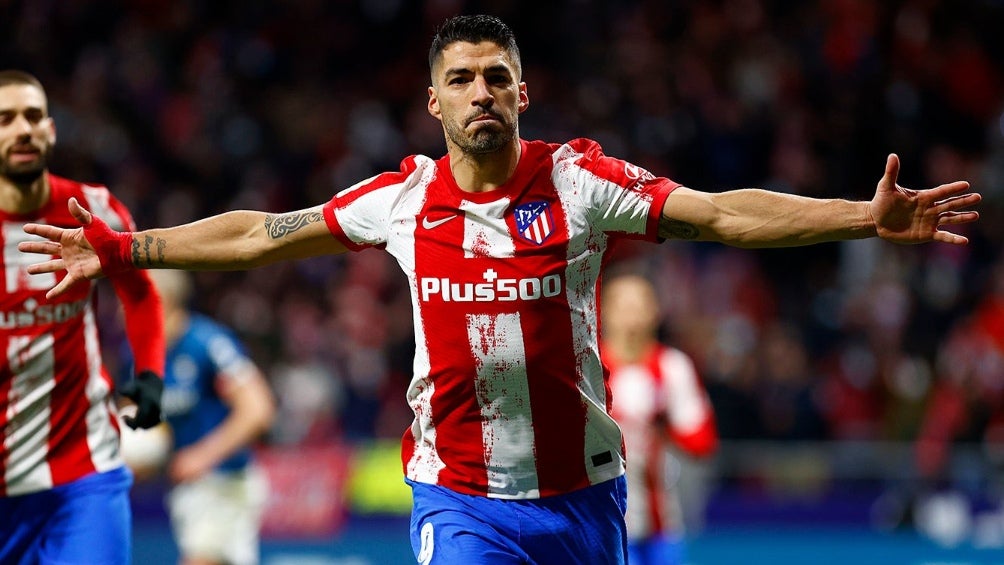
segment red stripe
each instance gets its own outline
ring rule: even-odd
[[[88,444],[86,414],[90,406],[86,398],[86,386],[88,381],[86,363],[80,360],[86,356],[82,329],[78,326],[75,331],[67,332],[63,339],[54,341],[54,352],[56,381],[51,400],[51,429],[48,441],[50,470],[53,485],[60,485],[95,471]]]
[[[436,428],[436,451],[446,466],[440,473],[438,482],[457,491],[485,495],[488,490],[480,409],[475,400],[476,370],[473,355],[470,350],[466,318],[468,303],[444,302],[439,295],[426,302],[421,302],[421,286],[419,292],[419,309],[431,365],[430,376],[436,390],[430,404]],[[487,260],[463,258],[464,222],[462,218],[439,225],[433,230],[426,230],[417,222],[415,237],[415,274],[418,281],[425,277],[444,278],[473,277],[477,267]],[[436,217],[444,217],[451,212],[440,205],[435,210],[425,207],[417,218],[432,214]]]
[[[663,215],[663,209],[668,196],[677,188],[682,185],[666,179],[658,179],[661,185],[657,188],[651,206],[646,226],[646,234],[642,239],[649,241],[661,241],[658,232],[659,222]]]

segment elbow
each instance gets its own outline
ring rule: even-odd
[[[695,444],[691,453],[695,458],[704,459],[710,458],[718,450],[718,441],[716,437],[711,437],[706,441]]]
[[[275,403],[271,396],[270,396],[259,412],[259,433],[264,434],[268,432],[275,422],[277,415],[277,411]]]
[[[257,238],[252,234],[248,234],[243,244],[233,250],[232,260],[236,267],[242,270],[260,267],[270,263],[269,254],[273,250],[263,243],[261,238]]]
[[[255,369],[252,380],[243,386],[233,405],[234,413],[244,423],[244,427],[249,430],[252,437],[259,437],[269,431],[277,418],[277,405],[273,394],[263,375]]]
[[[256,406],[255,413],[258,424],[258,431],[259,435],[264,434],[270,430],[274,423],[277,417],[277,406],[275,398],[269,386],[262,378],[259,397]]]
[[[696,458],[705,459],[710,457],[717,451],[719,443],[716,427],[713,421],[709,420],[689,434],[675,434],[674,440],[678,446],[689,455]]]

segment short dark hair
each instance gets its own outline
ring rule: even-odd
[[[39,80],[31,74],[24,71],[12,69],[0,70],[0,87],[12,85],[28,85],[36,87],[44,93],[45,89]]]
[[[487,41],[494,43],[506,51],[516,68],[517,75],[521,75],[521,66],[520,55],[515,36],[510,27],[497,17],[489,15],[460,15],[447,19],[438,29],[432,41],[429,51],[429,67],[431,72],[435,63],[446,47],[455,42],[466,42],[475,44]]]

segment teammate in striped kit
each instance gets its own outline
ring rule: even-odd
[[[16,250],[19,243],[31,239],[22,229],[28,221],[54,226],[74,226],[78,222],[66,211],[68,200],[80,201],[121,229],[135,229],[129,211],[102,186],[82,184],[50,174],[46,166],[55,138],[55,126],[48,112],[45,91],[36,78],[20,71],[0,71],[0,214],[5,292],[0,299],[0,345],[5,353],[0,364],[0,558],[3,564],[62,563],[128,564],[130,557],[130,515],[128,491],[133,481],[120,456],[117,410],[112,394],[112,380],[102,365],[91,283],[81,284],[63,295],[46,297],[46,291],[63,276],[52,272],[40,278],[29,276],[23,255]],[[127,336],[136,353],[138,377],[120,391],[137,402],[137,414],[126,419],[130,426],[149,427],[158,423],[164,354],[163,333],[159,299],[147,273],[125,271],[110,278],[125,311]]]
[[[419,563],[624,563],[626,550],[624,457],[620,430],[609,414],[611,397],[599,352],[598,285],[609,242],[621,238],[706,240],[747,247],[801,245],[825,241],[879,236],[905,243],[936,241],[961,244],[967,239],[940,228],[976,220],[977,213],[963,210],[981,199],[962,181],[923,191],[897,188],[898,159],[891,155],[872,202],[813,199],[752,189],[712,194],[690,189],[603,153],[598,144],[582,138],[559,144],[520,139],[517,119],[530,103],[514,35],[502,21],[490,16],[461,16],[449,19],[437,32],[429,52],[428,111],[443,124],[448,154],[437,160],[419,154],[405,159],[398,171],[381,174],[341,191],[324,205],[283,214],[236,210],[179,227],[117,233],[73,202],[70,209],[84,226],[73,230],[34,224],[24,230],[50,240],[21,244],[21,251],[62,255],[32,266],[29,273],[69,272],[49,293],[53,298],[69,291],[75,281],[141,268],[244,269],[278,261],[371,248],[382,248],[395,257],[410,281],[416,341],[414,372],[407,399],[416,417],[402,439],[403,468],[413,490],[412,545]]]
[[[684,561],[684,528],[681,501],[675,487],[680,475],[670,472],[670,448],[674,447],[691,456],[702,457],[710,455],[717,448],[718,438],[710,400],[688,354],[659,342],[660,307],[652,284],[641,275],[625,274],[605,281],[602,294],[602,355],[610,373],[609,379],[613,402],[611,413],[622,429],[627,457],[628,508],[626,517],[629,561],[632,565],[682,565]]]

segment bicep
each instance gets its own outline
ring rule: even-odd
[[[307,258],[321,255],[338,254],[346,251],[345,246],[333,236],[324,219],[322,205],[311,208],[279,214],[266,214],[259,235],[268,242],[271,251],[265,255],[269,261]]]

